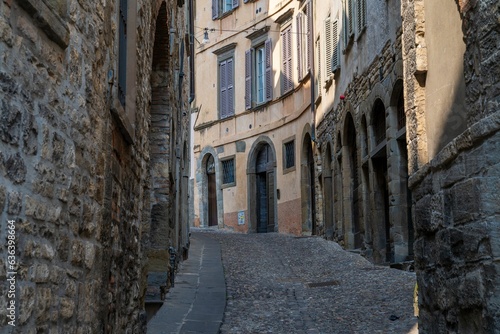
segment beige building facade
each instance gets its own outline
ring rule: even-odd
[[[308,1],[233,1],[230,7],[227,2],[214,0],[211,8],[208,3],[196,8],[195,26],[201,29],[197,35],[200,41],[206,31],[210,42],[200,44],[196,50],[196,114],[194,142],[195,177],[194,188],[194,226],[216,226],[242,232],[277,232],[299,235],[316,233],[314,171],[312,143],[313,118],[311,112],[311,83],[309,71],[312,65],[312,48],[308,39],[312,25],[312,3]]]

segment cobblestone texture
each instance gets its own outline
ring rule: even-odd
[[[274,233],[266,234],[241,234],[209,231],[204,233],[221,242],[222,255],[227,287],[227,304],[221,333],[417,333],[416,324],[417,319],[413,314],[413,294],[415,283],[414,273],[374,265],[359,255],[345,251],[336,243],[316,237],[296,237]]]

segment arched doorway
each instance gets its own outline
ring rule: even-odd
[[[256,160],[256,207],[257,211],[256,215],[257,221],[257,232],[260,233],[274,232],[275,226],[275,200],[274,196],[275,193],[274,156],[270,146],[268,144],[264,144],[259,149]]]
[[[328,240],[333,240],[334,235],[333,218],[333,194],[332,165],[332,152],[329,142],[326,146],[326,150],[324,158],[323,173],[323,197],[324,201],[323,205],[324,211],[324,219],[326,232],[326,236]]]
[[[376,239],[374,247],[374,258],[375,262],[393,262],[393,246],[391,242],[391,226],[389,216],[389,190],[388,186],[389,180],[388,176],[386,128],[386,113],[384,103],[378,98],[374,104],[372,112],[372,125],[373,141],[375,149],[372,152],[371,158],[374,172],[373,184],[374,206],[373,218],[375,225],[376,235]]]
[[[351,229],[352,237],[350,246],[356,249],[361,248],[363,244],[362,231],[360,221],[360,199],[361,191],[359,179],[359,172],[358,153],[356,139],[356,131],[353,118],[349,112],[346,117],[345,128],[345,143],[347,159],[347,165],[345,169],[344,186],[344,200],[346,200],[346,207],[350,207]]]
[[[315,189],[314,179],[315,181],[314,161],[311,137],[309,133],[306,133],[304,137],[302,148],[301,180],[302,216],[303,220],[302,231],[305,234],[310,234],[314,235],[317,234],[316,222]]]
[[[216,187],[216,172],[215,163],[213,155],[210,155],[207,160],[206,167],[207,181],[208,213],[208,226],[217,226],[218,224],[217,202]]]

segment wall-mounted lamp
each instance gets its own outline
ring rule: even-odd
[[[202,41],[202,44],[206,44],[209,43],[208,30],[209,30],[208,28],[204,28],[204,37]]]

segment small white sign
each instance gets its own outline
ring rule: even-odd
[[[238,214],[238,225],[244,225],[245,223],[245,212],[243,211],[239,211]]]

